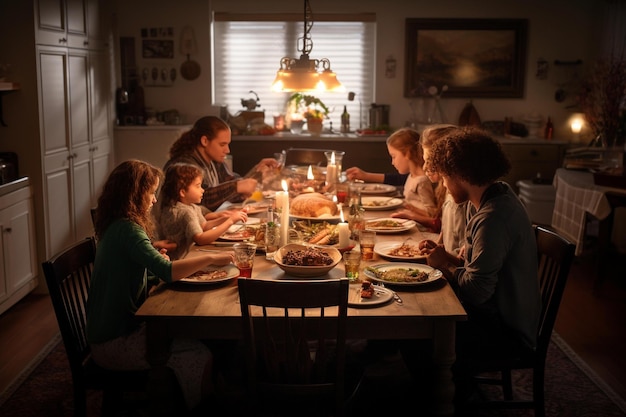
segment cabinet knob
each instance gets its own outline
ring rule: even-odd
[[[61,38],[60,40],[59,38],[59,43],[62,44],[67,43],[67,39],[65,38]]]
[[[8,228],[3,228],[3,231],[7,233],[11,233],[12,232],[12,228],[10,227],[6,227]]]
[[[530,155],[534,157],[539,156],[539,152],[537,150],[533,149],[532,151],[531,149]]]

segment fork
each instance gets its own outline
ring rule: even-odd
[[[390,290],[394,299],[395,302],[401,305],[403,304],[403,300],[401,298],[395,291],[391,290]],[[384,283],[379,281],[378,284],[378,286],[382,288],[386,288],[384,284]]]

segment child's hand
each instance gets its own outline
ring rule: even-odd
[[[230,217],[234,224],[240,221],[244,223],[246,223],[248,219],[248,215],[246,211],[245,210],[241,210],[236,212],[235,213],[234,211]]]
[[[211,261],[208,265],[215,265],[222,266],[227,265],[234,262],[234,252],[230,251],[225,251],[225,252],[218,254],[212,254],[211,257]]]

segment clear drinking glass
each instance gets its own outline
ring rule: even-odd
[[[357,251],[346,251],[343,255],[344,264],[345,270],[345,276],[349,278],[351,282],[358,280],[359,276],[361,259],[361,253]]]
[[[239,277],[251,278],[251,275],[254,262],[254,257],[256,253],[256,245],[252,243],[246,242],[240,242],[233,245],[235,264],[240,271]]]
[[[266,258],[268,260],[273,260],[275,252],[277,251],[280,245],[280,227],[278,223],[272,222],[268,222],[265,226],[265,236]]]
[[[371,230],[359,230],[359,241],[362,258],[365,261],[369,261],[373,259],[374,253],[374,248],[376,241],[376,232]]]

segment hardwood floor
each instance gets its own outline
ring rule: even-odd
[[[571,272],[557,320],[555,330],[572,348],[617,394],[626,400],[626,356],[623,352],[626,342],[626,265],[619,262],[619,257],[615,257],[612,277],[607,278],[598,292],[593,293],[593,260],[589,257],[577,258]],[[0,392],[4,391],[8,386],[54,336],[59,331],[48,295],[31,294],[0,316]]]

